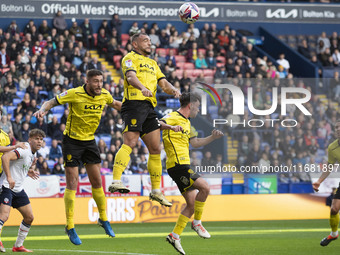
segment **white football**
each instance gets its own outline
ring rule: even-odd
[[[179,16],[184,23],[190,24],[195,23],[198,19],[200,15],[198,6],[196,4],[189,2],[185,3],[179,8]]]

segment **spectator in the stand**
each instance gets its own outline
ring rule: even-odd
[[[152,45],[156,45],[154,46],[158,47],[160,46],[160,40],[158,35],[156,34],[155,29],[151,28],[153,29],[150,29],[150,35],[149,35]]]
[[[46,161],[45,160],[42,164],[42,166],[39,170],[40,174],[43,175],[49,175],[51,174],[51,170],[48,165]]]
[[[62,34],[63,34],[64,30],[67,28],[67,24],[65,19],[64,16],[63,16],[61,11],[59,10],[56,14],[56,15],[53,19],[53,24],[54,28],[56,28],[59,35]]]
[[[12,127],[14,136],[17,140],[22,141],[23,141],[21,132],[22,128],[22,114],[20,113],[18,113],[15,118],[13,122],[12,120]]]
[[[44,118],[38,118],[36,123],[35,124],[34,128],[37,128],[42,130],[46,133],[44,134],[47,134],[48,128],[48,126],[45,121]]]
[[[53,116],[52,121],[52,122],[48,124],[48,128],[47,135],[50,137],[52,137],[55,132],[60,128],[60,123],[58,123],[58,120],[56,116]]]
[[[218,33],[220,34],[216,37],[219,39],[219,45],[225,49],[226,51],[228,48],[229,42],[229,38],[227,34],[226,34],[224,30],[222,30]]]
[[[214,166],[216,163],[214,159],[213,160],[212,155],[210,151],[206,151],[204,154],[204,156],[201,162],[202,166]]]
[[[10,56],[7,54],[5,46],[4,48],[3,46],[0,50],[0,68],[8,68],[10,64]]]
[[[252,44],[250,43],[248,43],[246,49],[243,51],[244,55],[245,56],[252,59],[254,62],[257,57],[257,53]]]
[[[104,53],[105,53],[105,49],[107,48],[107,44],[109,39],[105,32],[105,29],[103,28],[102,27],[99,31],[99,33],[97,39],[97,49],[101,54]]]
[[[28,122],[24,122],[22,125],[21,135],[22,139],[22,141],[27,142],[29,137],[29,129],[30,127]]]
[[[195,63],[195,62],[198,57],[198,51],[197,44],[195,41],[192,45],[192,47],[188,49],[187,55],[186,57],[188,62],[190,62]]]
[[[327,37],[326,32],[322,32],[320,37],[318,38],[317,42],[320,43],[318,42],[323,41],[325,49],[326,48],[330,48],[331,44],[330,46],[330,41]]]
[[[220,83],[224,83],[226,80],[228,76],[228,72],[226,70],[225,66],[220,66],[220,67],[216,69],[216,71],[214,75],[214,79],[218,79],[222,82]]]
[[[323,53],[327,48],[325,45],[324,41],[320,40],[319,42],[318,40],[318,44],[316,48],[316,53],[319,55]]]
[[[283,66],[286,71],[289,72],[290,65],[288,60],[286,58],[285,60],[285,55],[286,54],[282,53],[279,55],[279,59],[277,61],[278,64]]]
[[[41,24],[38,28],[38,32],[43,35],[43,36],[45,39],[50,35],[51,31],[50,26],[49,28],[47,20],[43,20]]]
[[[14,61],[16,60],[18,55],[20,51],[19,46],[16,42],[12,42],[10,46],[7,50],[7,51],[9,58],[10,61]]]
[[[100,70],[102,70],[102,64],[100,61],[99,62],[97,57],[93,57],[91,63],[93,67],[94,68]]]
[[[179,47],[182,42],[183,38],[180,36],[178,31],[176,29],[171,36],[170,34],[169,43],[170,48],[177,48],[175,49],[179,48]]]
[[[340,62],[340,54],[339,49],[334,49],[334,51],[332,55],[332,59],[333,59],[334,66],[339,66]]]
[[[332,54],[334,53],[335,49],[339,49],[339,48],[338,40],[337,39],[333,39],[332,38],[331,43],[330,49]]]
[[[215,57],[214,56],[214,52],[212,51],[208,51],[208,53],[206,59],[207,67],[210,69],[216,70],[217,61]]]
[[[65,174],[65,170],[63,157],[61,157],[57,160],[59,161],[55,164],[54,165],[53,169],[52,170],[52,174],[55,174],[60,175]]]
[[[103,29],[104,29],[104,32],[105,36],[109,37],[108,36],[110,35],[111,31],[110,27],[109,29],[108,21],[105,19],[104,19],[101,24],[98,30],[98,33],[100,33],[100,30]]]
[[[85,46],[89,49],[91,49],[92,48],[94,44],[93,35],[93,29],[92,25],[89,20],[89,18],[85,18],[83,23],[81,24],[81,28],[83,35],[83,40],[85,44]]]
[[[8,134],[14,131],[12,129],[12,124],[8,118],[8,116],[7,115],[3,115],[1,118],[0,126],[3,131]]]
[[[333,59],[330,59],[331,55],[330,50],[329,48],[326,48],[325,51],[319,54],[318,57],[321,62],[323,66],[330,66],[334,65],[331,63],[333,63]]]
[[[311,62],[319,68],[318,71],[319,74],[322,78],[322,69],[323,67],[321,62],[320,62],[315,54],[313,54],[311,60]]]
[[[37,152],[38,157],[38,159],[41,155],[43,159],[48,158],[49,156],[49,149],[47,145],[46,147],[46,142],[44,139],[41,147]]]
[[[337,71],[335,71],[331,80],[330,78],[330,94],[332,98],[336,101],[339,101],[340,99],[340,83],[339,72]]]
[[[205,59],[204,54],[201,52],[199,52],[198,55],[198,57],[195,61],[195,67],[198,69],[207,69],[208,67],[208,66]]]
[[[81,72],[81,73],[85,75],[87,71],[93,69],[93,67],[92,63],[89,62],[89,59],[86,55],[83,60],[83,62],[80,66],[79,69]]]
[[[169,46],[169,44],[170,36],[167,34],[165,29],[162,29],[161,31],[161,35],[159,37],[160,43],[160,47],[163,48],[168,48]]]
[[[121,31],[122,21],[119,17],[119,15],[115,13],[115,14],[112,15],[111,26],[111,28],[115,28],[119,37],[120,37],[122,33]]]
[[[57,161],[61,156],[62,158],[62,151],[60,145],[59,146],[57,140],[52,140],[52,143],[49,154],[49,159],[52,160]]]
[[[0,103],[1,103],[6,106],[12,105],[13,103],[13,94],[11,93],[8,85],[5,85],[4,88],[3,92],[0,93]]]
[[[12,36],[14,36],[17,32],[18,34],[20,33],[20,29],[19,29],[18,25],[17,25],[15,20],[13,20],[7,29],[7,33],[8,33]]]
[[[69,28],[70,35],[74,35],[77,41],[82,41],[83,39],[83,31],[82,29],[78,24],[75,18],[72,18],[72,25],[70,29]]]
[[[129,30],[129,35],[131,36],[139,32],[140,31],[138,26],[138,22],[135,21],[135,23],[134,21],[130,29]]]
[[[65,129],[65,124],[60,124],[59,129],[55,131],[51,137],[53,139],[57,140],[58,144],[61,144],[62,143],[63,133]]]
[[[306,39],[303,39],[301,43],[302,44],[298,46],[298,52],[304,56],[305,57],[309,59],[311,58],[311,51]]]

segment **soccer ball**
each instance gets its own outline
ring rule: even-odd
[[[184,3],[179,9],[179,16],[184,23],[190,24],[195,23],[198,19],[200,15],[199,13],[199,9],[196,4],[189,2],[188,3]]]

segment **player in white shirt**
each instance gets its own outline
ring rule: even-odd
[[[18,148],[12,151],[5,153],[2,157],[3,172],[0,178],[0,183],[2,183],[2,190],[0,196],[0,234],[2,231],[3,226],[9,216],[11,208],[12,207],[18,210],[24,218],[19,228],[17,239],[12,250],[14,252],[33,252],[24,247],[23,243],[29,231],[34,218],[32,208],[28,197],[23,188],[23,183],[27,175],[34,179],[39,178],[39,172],[34,170],[32,167],[36,163],[35,152],[41,148],[45,133],[39,129],[34,129],[29,132],[29,137],[26,149]],[[1,241],[0,240],[0,252],[6,252]]]

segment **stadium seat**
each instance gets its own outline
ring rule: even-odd
[[[129,34],[121,34],[121,40],[123,41],[124,40],[128,41],[130,38]]]
[[[200,48],[199,50],[198,48],[198,53],[203,53],[204,56],[206,56],[206,49]]]
[[[58,113],[62,113],[63,114],[65,110],[64,106],[63,105],[60,105],[53,107],[51,110],[53,114]]]
[[[166,99],[166,107],[173,108],[175,108],[180,107],[180,103],[178,99]]]
[[[18,107],[14,106],[8,106],[7,109],[7,114],[12,114],[13,115],[14,110]]]
[[[47,164],[50,169],[51,170],[52,170],[56,162],[53,160],[47,160],[47,162],[46,160]]]
[[[120,55],[116,55],[114,56],[113,57],[113,62],[119,61],[120,63],[122,56]]]
[[[22,99],[20,98],[14,98],[13,101],[13,105],[16,106],[22,102]]]
[[[43,99],[47,99],[48,97],[48,92],[46,91],[39,91],[39,93],[42,97]]]
[[[125,47],[128,42],[128,40],[122,40],[122,44],[121,42],[123,48],[124,47]]]
[[[209,69],[205,69],[203,70],[204,76],[206,76],[213,77],[215,72],[213,71],[215,70]]]
[[[112,139],[111,135],[100,135],[100,137],[99,138],[103,140],[104,140],[104,141],[109,149],[111,144],[111,139]]]
[[[19,98],[23,99],[24,96],[26,92],[24,91],[17,91],[16,94]]]
[[[100,138],[99,137],[99,136],[95,135],[95,140],[97,145]]]
[[[184,68],[185,62],[176,62],[176,66],[179,70],[180,69],[181,72]]]
[[[186,62],[184,66],[184,69],[187,70],[191,70],[195,69],[195,65],[193,63],[187,62]]]
[[[225,64],[226,62],[226,58],[223,56],[217,56],[216,59],[218,63],[222,63]]]
[[[167,53],[167,49],[162,48],[158,48],[157,47],[156,52],[159,56],[166,57]]]
[[[52,143],[52,138],[50,137],[45,137],[44,139],[46,143],[47,148],[48,147],[51,147]]]
[[[187,61],[186,60],[185,56],[179,55],[175,55],[175,57],[176,63],[183,62],[183,63]]]

